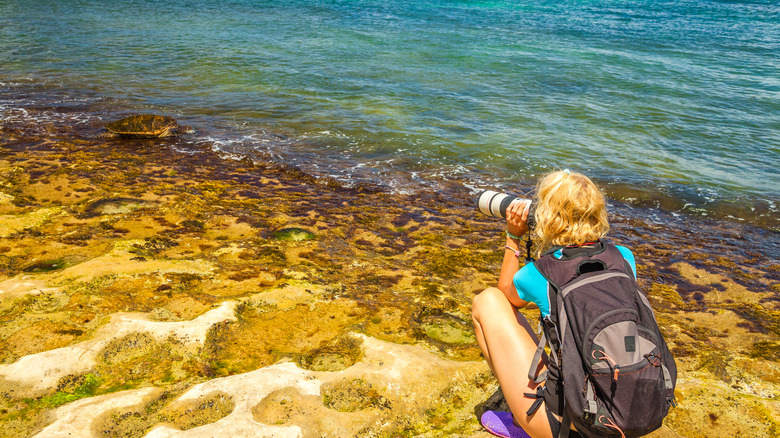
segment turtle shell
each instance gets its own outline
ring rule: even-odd
[[[175,118],[169,116],[151,115],[135,115],[107,124],[105,128],[113,133],[121,136],[147,138],[162,137],[172,135],[179,126]]]

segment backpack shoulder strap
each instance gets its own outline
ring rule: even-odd
[[[568,438],[571,428],[571,419],[570,415],[567,410],[562,416],[560,428],[558,438]]]
[[[552,253],[544,255],[536,260],[534,263],[538,271],[548,282],[551,285],[557,290],[559,290],[559,285],[556,280],[552,277],[550,273],[554,268],[555,259]]]

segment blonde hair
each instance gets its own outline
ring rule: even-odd
[[[598,188],[586,175],[566,170],[548,173],[539,180],[536,191],[535,233],[537,240],[537,256],[549,247],[556,245],[574,245],[595,241],[605,236],[609,230],[605,198]]]

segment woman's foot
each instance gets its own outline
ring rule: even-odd
[[[496,411],[485,411],[480,420],[484,428],[489,432],[497,436],[505,438],[531,438],[522,428],[514,424],[513,417],[510,412]]]

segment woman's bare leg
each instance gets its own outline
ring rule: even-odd
[[[535,393],[538,385],[528,379],[528,373],[538,341],[526,319],[509,302],[498,288],[488,288],[474,298],[472,306],[472,315],[477,341],[490,367],[498,381],[516,422],[534,438],[551,438],[550,426],[543,406],[531,417],[525,414],[536,399],[527,397],[523,393]],[[546,368],[541,364],[538,373]]]

